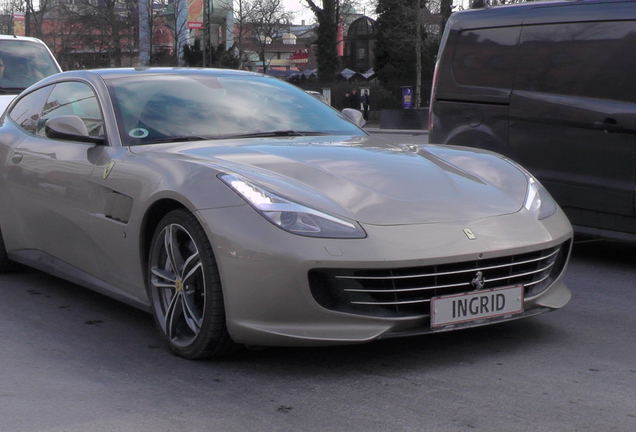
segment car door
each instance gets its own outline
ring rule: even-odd
[[[636,57],[632,55],[636,40],[636,21],[621,19],[603,22],[579,22],[527,25],[523,28],[513,93],[511,98],[509,139],[510,155],[526,167],[541,180],[570,217],[573,224],[622,231],[633,231],[633,222],[636,178],[636,83],[630,71],[636,70]],[[538,15],[537,22],[549,19]]]
[[[9,199],[8,204],[12,206],[13,226],[19,227],[21,244],[16,245],[21,249],[44,253],[41,258],[52,257],[51,266],[68,265],[99,278],[99,262],[96,258],[91,232],[91,202],[96,187],[91,177],[104,146],[49,138],[46,136],[44,124],[50,118],[62,115],[74,115],[82,119],[91,135],[99,135],[102,127],[102,115],[94,92],[87,84],[79,82],[63,82],[37,91],[22,98],[12,109],[9,115],[27,135],[14,149],[11,158],[11,173],[8,180]]]

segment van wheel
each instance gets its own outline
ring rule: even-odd
[[[4,273],[5,272],[9,269],[11,262],[8,257],[3,238],[1,228],[0,231],[0,273]]]
[[[194,216],[186,210],[179,209],[169,213],[162,219],[153,236],[148,263],[148,287],[152,310],[157,326],[172,351],[179,356],[190,359],[196,359],[226,355],[236,351],[237,346],[230,338],[226,324],[222,290],[218,270],[211,246],[203,229]]]

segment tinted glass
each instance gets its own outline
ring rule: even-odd
[[[85,84],[77,82],[66,82],[64,83],[56,84],[45,104],[42,113],[42,123],[48,119],[53,117],[67,115],[72,115],[80,117],[84,121],[90,136],[97,136],[102,134],[102,126],[103,122],[101,112],[95,95],[91,88]],[[40,135],[44,136],[45,132],[44,128],[40,127],[37,132]]]
[[[631,72],[636,70],[636,58],[633,54],[633,48],[636,44],[636,21],[619,21],[617,22],[596,22],[529,26],[523,29],[519,66],[516,79],[515,88],[520,90],[634,102],[636,94],[636,83]]]
[[[43,44],[30,41],[20,40],[0,40],[0,88],[25,88],[44,78],[60,71],[51,54]]]
[[[510,89],[512,86],[512,82],[518,36],[520,27],[505,27],[486,29],[472,30],[461,32],[458,37],[453,59],[452,70],[453,76],[456,82],[461,85]]]
[[[53,86],[49,86],[28,94],[18,100],[11,110],[9,116],[19,125],[28,132],[34,134],[43,122],[41,119],[41,113],[44,105],[49,94],[53,88]]]
[[[152,75],[117,78],[107,81],[117,117],[123,144],[128,145],[144,144],[168,141],[172,138],[223,138],[276,131],[294,131],[310,134],[364,134],[358,128],[348,121],[339,113],[296,87],[272,78],[254,76],[169,75]]]

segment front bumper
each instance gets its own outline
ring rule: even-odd
[[[377,226],[363,225],[369,237],[355,240],[310,238],[290,234],[274,226],[259,215],[250,206],[242,206],[200,211],[198,216],[209,235],[219,268],[224,295],[228,330],[234,341],[247,345],[308,346],[358,343],[386,337],[428,333],[484,324],[534,315],[564,306],[570,300],[570,292],[563,283],[562,276],[569,256],[572,233],[571,227],[562,210],[540,222],[524,212],[479,220],[402,226]],[[507,317],[477,321],[447,328],[431,329],[429,317],[425,306],[421,311],[402,314],[388,313],[360,313],[325,307],[318,302],[310,287],[309,274],[317,269],[398,269],[490,260],[513,255],[520,255],[560,247],[564,250],[557,274],[551,275],[551,282],[536,294],[529,290],[525,297],[523,313]],[[470,229],[477,237],[471,241],[463,230]]]

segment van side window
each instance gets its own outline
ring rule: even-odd
[[[636,44],[636,21],[614,21],[612,22],[589,22],[565,24],[535,25],[524,27],[522,31],[518,66],[515,79],[515,90],[527,91],[634,102],[636,95],[636,81],[628,71],[636,71],[636,58],[633,54],[633,48]]]
[[[456,83],[460,85],[497,88],[511,89],[518,37],[520,31],[520,27],[495,28],[462,31],[458,36],[452,64],[452,70]]]

